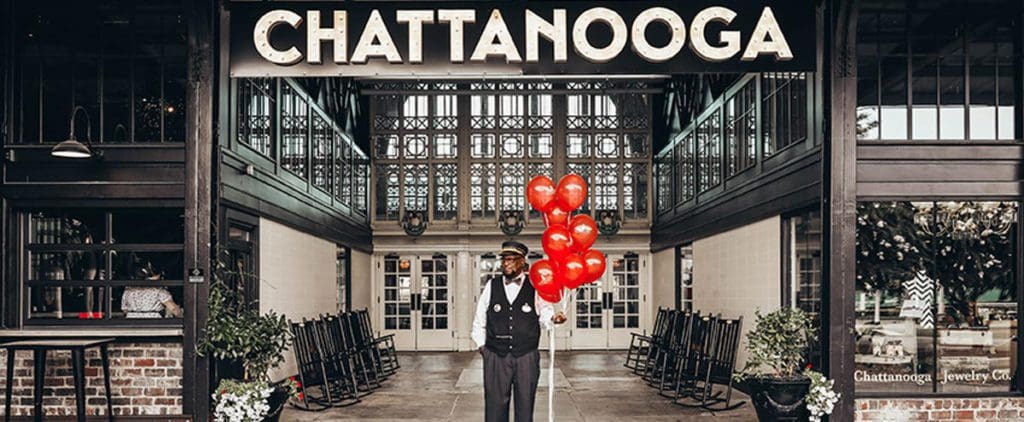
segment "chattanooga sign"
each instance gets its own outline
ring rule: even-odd
[[[294,3],[233,3],[231,9],[231,72],[233,76],[455,76],[535,74],[649,74],[703,72],[798,71],[814,70],[815,24],[812,2],[733,1],[716,3],[688,1],[684,2],[589,2],[425,3],[342,2]]]

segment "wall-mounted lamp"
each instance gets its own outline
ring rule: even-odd
[[[424,233],[428,225],[427,219],[423,212],[419,211],[406,211],[401,220],[401,226],[406,233],[411,236],[418,236]]]
[[[598,212],[597,225],[599,232],[604,235],[615,235],[619,230],[622,223],[619,214],[616,210],[602,210]]]
[[[499,227],[504,234],[510,236],[517,235],[522,232],[524,225],[523,211],[519,210],[514,210],[512,211],[503,211],[501,214],[501,218],[499,221]]]
[[[102,152],[92,148],[91,139],[91,122],[87,111],[81,106],[75,106],[72,112],[70,122],[70,133],[68,139],[57,144],[51,150],[51,156],[63,158],[79,159],[90,158],[97,159],[102,157]],[[75,118],[79,109],[85,113],[87,125],[86,144],[83,144],[76,139],[75,130]]]

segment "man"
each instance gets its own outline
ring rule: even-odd
[[[538,349],[541,325],[549,330],[553,328],[552,322],[558,324],[565,322],[565,316],[560,311],[556,316],[552,304],[537,296],[525,271],[528,248],[519,242],[507,241],[502,244],[500,255],[502,259],[502,275],[493,277],[487,283],[479,299],[471,334],[484,361],[485,418],[486,422],[505,422],[509,420],[509,402],[514,389],[515,396],[515,422],[528,422],[533,420],[534,403],[540,374],[540,357]]]

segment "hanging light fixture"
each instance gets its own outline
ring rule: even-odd
[[[98,158],[102,157],[102,152],[92,149],[91,138],[91,122],[87,111],[81,106],[75,106],[71,114],[70,125],[70,133],[68,139],[57,144],[51,149],[51,156],[62,158],[80,159],[89,158]],[[84,145],[76,139],[75,130],[75,118],[80,110],[85,113],[87,125],[86,142]]]

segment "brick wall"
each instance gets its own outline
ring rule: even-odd
[[[114,344],[109,347],[112,403],[114,415],[181,415],[183,399],[182,378],[182,345],[178,343],[138,343],[134,344]],[[47,357],[44,393],[44,414],[49,415],[74,415],[76,409],[72,366],[69,351],[48,353]],[[16,354],[13,385],[12,414],[16,416],[26,416],[31,414],[33,401],[33,360],[31,351],[21,351]],[[87,415],[106,415],[106,403],[104,395],[102,367],[98,349],[91,349],[86,352],[86,379]],[[6,351],[0,351],[0,384],[6,389]],[[4,396],[0,393],[0,414],[3,413]]]
[[[1024,421],[1024,398],[991,398],[937,399],[856,399],[856,421],[1012,421]]]

